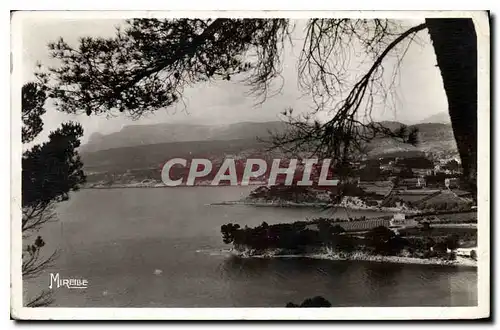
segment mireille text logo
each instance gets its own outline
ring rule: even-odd
[[[69,289],[83,289],[87,288],[89,282],[85,279],[69,278],[61,278],[59,273],[53,274],[55,273],[50,273],[50,276],[49,289],[64,287],[65,287]]]

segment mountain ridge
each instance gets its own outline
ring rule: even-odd
[[[430,123],[436,123],[447,124],[451,124],[451,120],[448,112],[443,111],[443,112],[438,113],[430,116],[419,122],[419,124]]]
[[[154,144],[176,142],[200,141],[213,140],[226,140],[255,138],[259,136],[269,136],[268,131],[283,131],[286,125],[284,122],[276,121],[269,122],[244,122],[231,124],[219,125],[187,124],[176,124],[166,123],[146,125],[131,125],[123,127],[120,131],[104,135],[95,133],[91,135],[89,141],[79,149],[83,152],[90,152],[125,147]]]

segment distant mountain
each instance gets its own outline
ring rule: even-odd
[[[117,148],[175,142],[179,142],[221,140],[228,140],[265,138],[269,136],[269,132],[280,132],[284,131],[286,124],[282,122],[277,121],[275,122],[247,122],[225,125],[210,126],[206,125],[178,124],[169,124],[165,123],[152,125],[135,125],[125,126],[121,131],[105,135],[95,133],[91,135],[89,142],[81,147],[81,152],[90,152]]]
[[[372,158],[383,156],[401,156],[406,153],[407,156],[417,156],[425,154],[431,154],[438,157],[443,157],[447,158],[457,154],[457,149],[451,125],[440,123],[421,123],[423,124],[410,125],[409,128],[416,127],[419,132],[418,137],[419,142],[417,146],[403,143],[394,139],[385,137],[381,138],[376,138],[369,143],[367,148],[368,156]],[[396,122],[381,122],[382,125],[394,131],[404,124]]]
[[[173,158],[201,158],[214,159],[227,157],[237,155],[260,153],[266,149],[265,144],[254,139],[236,139],[238,140],[188,141],[133,146],[90,152],[81,152],[82,158],[86,171],[92,172],[115,171],[121,172],[133,169],[148,168],[153,168],[160,169],[164,162]]]
[[[286,128],[286,124],[278,122],[252,123],[247,122],[230,125],[216,126],[167,124],[126,126],[119,132],[107,135],[94,134],[88,144],[83,146],[80,151],[86,172],[89,176],[89,182],[114,180],[118,177],[124,177],[119,180],[128,181],[131,177],[137,180],[152,178],[159,181],[161,166],[166,160],[177,157],[186,158],[207,158],[219,162],[228,157],[240,159],[253,158],[271,159],[284,157],[280,151],[268,152],[267,144],[259,141],[257,137],[264,138],[269,137],[269,132],[283,132]],[[434,123],[415,124],[419,131],[419,144],[414,146],[386,137],[380,137],[373,140],[368,144],[366,149],[369,159],[384,156],[411,157],[427,154],[447,158],[457,155],[456,145],[450,124]],[[384,126],[392,130],[399,128],[402,124],[398,122],[381,122]]]
[[[433,123],[450,124],[451,122],[448,112],[440,112],[442,113],[435,114],[426,118],[419,123]]]
[[[394,121],[382,121],[377,123],[384,127],[391,130],[392,131],[394,131],[398,129],[403,125],[406,125],[400,122]]]

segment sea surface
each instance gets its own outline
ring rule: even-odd
[[[146,188],[86,189],[72,194],[70,200],[58,206],[59,221],[45,226],[40,232],[47,244],[44,249],[49,252],[57,249],[59,255],[53,266],[36,279],[24,282],[25,298],[32,297],[42,290],[48,290],[51,273],[59,273],[60,277],[87,279],[87,289],[52,288],[55,307],[283,307],[289,302],[299,303],[310,297],[321,295],[337,306],[477,306],[477,269],[448,266],[392,264],[352,261],[333,261],[302,258],[292,259],[241,259],[224,252],[230,247],[221,241],[220,226],[229,222],[252,226],[258,225],[265,221],[269,224],[294,221],[321,216],[347,217],[384,215],[373,211],[348,211],[344,209],[324,211],[306,208],[279,208],[236,205],[207,205],[211,203],[238,199],[247,195],[252,187],[185,187],[181,188]]]

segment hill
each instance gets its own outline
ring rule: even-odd
[[[129,170],[136,169],[147,168],[160,169],[168,159],[177,158],[205,158],[213,160],[225,157],[261,154],[265,148],[265,144],[254,139],[239,139],[235,140],[195,141],[188,141],[156,144],[142,145],[104,150],[93,152],[82,152],[81,155],[87,172],[106,172],[110,171],[125,172]]]
[[[373,158],[382,156],[409,157],[419,156],[426,154],[438,158],[449,158],[458,155],[456,144],[451,126],[452,125],[439,123],[423,123],[409,126],[409,128],[415,127],[419,130],[418,137],[419,142],[417,146],[406,144],[394,139],[385,137],[376,138],[369,143],[367,147],[368,157]],[[403,124],[396,122],[381,122],[384,126],[392,130],[399,128]]]

